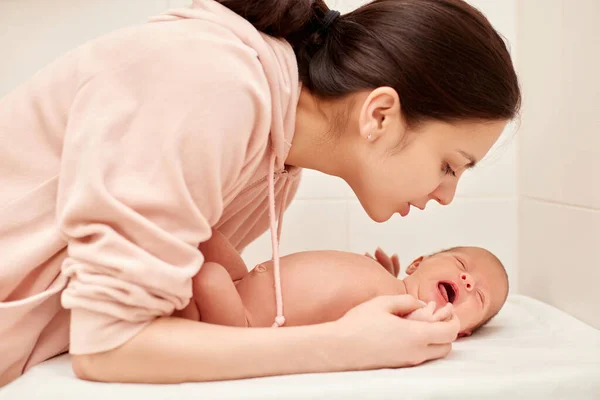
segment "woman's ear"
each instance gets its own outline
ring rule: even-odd
[[[424,258],[425,257],[421,256],[416,259],[407,267],[406,274],[409,275],[413,274],[418,268],[420,264],[424,259]]]
[[[393,88],[387,87],[379,87],[371,92],[367,97],[363,104],[359,118],[359,126],[360,136],[365,140],[373,142],[387,134],[402,135],[406,134],[402,123],[400,99],[397,93]]]

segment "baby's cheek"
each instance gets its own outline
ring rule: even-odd
[[[481,313],[477,310],[465,303],[459,305],[454,308],[456,314],[460,321],[460,330],[463,331],[469,327],[476,326],[482,318]]]

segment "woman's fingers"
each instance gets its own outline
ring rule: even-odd
[[[437,306],[435,302],[434,301],[430,301],[425,308],[426,308],[427,311],[433,316],[435,312],[435,310]]]
[[[429,302],[426,306],[416,310],[413,312],[405,316],[406,319],[421,321],[428,322],[438,322],[434,318],[434,314],[436,303],[434,302]]]
[[[423,303],[410,295],[392,295],[388,296],[380,296],[371,301],[376,302],[376,306],[381,307],[386,311],[392,314],[400,316],[408,314],[414,311],[423,307]]]
[[[453,306],[452,303],[448,303],[436,311],[433,315],[433,320],[436,321],[447,321],[451,319],[454,312]]]
[[[426,351],[427,360],[432,360],[442,358],[447,356],[451,352],[452,348],[452,343],[447,343],[443,344],[428,344]]]
[[[423,362],[445,357],[451,349],[451,344],[456,338],[458,331],[458,320],[452,320],[445,322],[430,322],[416,321],[401,317],[416,310],[423,311],[431,319],[430,304],[426,310],[425,304],[409,295],[379,296],[361,304],[348,311],[343,317],[335,322],[334,332],[344,332],[340,357],[343,363],[356,369],[390,367],[394,368],[418,365]]]
[[[460,328],[460,323],[455,314],[449,321],[433,322],[423,322],[415,321],[416,323],[420,323],[422,326],[423,339],[430,344],[445,344],[453,342],[457,338]]]

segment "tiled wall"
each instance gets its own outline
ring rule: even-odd
[[[596,0],[543,0],[544,13],[539,12],[539,1],[520,1],[518,16],[519,69],[522,76],[525,99],[521,130],[519,135],[520,193],[520,237],[519,262],[521,266],[519,284],[522,292],[554,305],[587,322],[600,328],[600,289],[600,179],[600,43],[600,2]]]
[[[514,290],[517,282],[516,141],[510,128],[503,139],[475,171],[468,173],[460,184],[457,198],[451,206],[442,208],[431,203],[425,213],[414,210],[405,220],[398,217],[385,224],[376,224],[369,220],[345,183],[337,179],[307,171],[297,197],[286,216],[281,248],[283,253],[312,249],[336,249],[357,252],[373,251],[377,245],[389,252],[399,252],[404,266],[416,256],[454,245],[465,244],[484,246],[497,253],[507,266]],[[54,58],[82,42],[119,27],[142,22],[166,8],[188,4],[191,0],[52,0],[0,0],[0,47],[4,53],[0,65],[0,96]],[[514,52],[516,32],[516,0],[471,0],[472,4],[480,8],[509,41]],[[243,257],[251,264],[270,258],[270,246],[265,236],[248,248]],[[362,1],[350,0],[329,1],[331,6],[344,12],[358,5]]]

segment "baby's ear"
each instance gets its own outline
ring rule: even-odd
[[[413,274],[418,268],[421,262],[422,262],[424,258],[425,257],[421,256],[416,259],[407,267],[406,274],[409,275]]]
[[[466,337],[471,336],[472,332],[469,330],[461,332],[458,334],[458,338]]]

